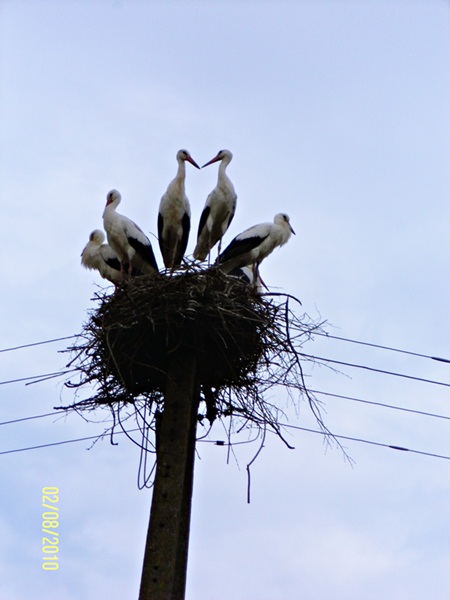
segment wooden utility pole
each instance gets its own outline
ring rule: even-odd
[[[196,359],[193,353],[183,349],[173,354],[167,376],[167,386],[164,401],[164,407],[157,439],[157,463],[150,516],[141,581],[139,600],[184,600],[185,593],[189,535],[195,451],[196,430],[199,396]]]

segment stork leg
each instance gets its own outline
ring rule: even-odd
[[[259,267],[258,263],[253,263],[253,286],[256,290],[258,282],[258,278],[262,286],[268,291],[270,291],[268,287],[262,279],[259,273]]]
[[[262,286],[268,291],[269,291],[269,289],[268,287],[262,279],[260,275],[258,273],[259,280]],[[254,283],[255,289],[257,285],[257,281],[255,281]]]
[[[257,280],[258,276],[258,265],[255,261],[252,266],[253,278],[253,286],[256,287]]]

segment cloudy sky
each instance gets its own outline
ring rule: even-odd
[[[237,213],[226,239],[280,211],[288,213],[297,235],[262,264],[262,276],[272,289],[296,295],[311,318],[325,320],[332,335],[450,359],[449,200],[450,128],[450,6],[445,0],[153,1],[98,0],[94,2],[0,1],[0,86],[2,236],[1,349],[70,336],[81,330],[101,278],[79,267],[80,253],[92,229],[99,228],[107,191],[116,187],[123,195],[121,210],[153,237],[159,200],[176,171],[175,153],[184,146],[201,165],[225,147],[235,156],[228,170],[238,195]],[[427,358],[331,339],[317,338],[305,345],[305,353],[379,370],[334,365],[338,372],[320,366],[309,371],[308,385],[316,390],[402,408],[408,411],[323,395],[325,423],[334,434],[430,453],[421,454],[341,439],[354,463],[352,467],[339,449],[327,447],[320,435],[288,428],[286,434],[295,451],[270,438],[253,467],[251,504],[247,504],[246,465],[258,447],[239,445],[227,465],[227,448],[199,442],[196,465],[187,600],[374,599],[407,600],[443,597],[450,586],[450,517],[448,507],[450,488],[450,365]],[[74,400],[62,377],[30,385],[8,381],[61,371],[70,359],[63,351],[71,340],[0,352],[1,434],[0,597],[10,600],[59,598],[65,600],[137,597],[152,492],[137,489],[139,451],[130,441],[77,442],[12,453],[8,451],[96,435],[105,430],[104,413],[96,415],[98,423],[86,423],[77,415],[22,419],[47,413]],[[41,491],[46,485],[60,488],[60,570],[52,572],[42,570]],[[206,196],[216,183],[216,165],[199,172],[187,165],[187,184],[195,230]],[[295,412],[279,390],[274,400],[288,411],[290,426],[316,428],[306,403]],[[431,383],[380,373],[386,370],[440,383]],[[224,438],[220,424],[210,439]]]

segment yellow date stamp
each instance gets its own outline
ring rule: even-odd
[[[43,560],[42,567],[44,570],[51,571],[58,570],[59,566],[59,534],[58,530],[59,524],[59,509],[58,505],[59,499],[59,488],[55,487],[44,487],[42,490],[42,506],[45,510],[42,513],[42,533],[46,535],[42,539],[42,550],[43,554],[42,559]]]

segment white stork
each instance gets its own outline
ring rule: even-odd
[[[158,273],[158,268],[150,241],[139,227],[133,221],[115,211],[121,200],[121,194],[116,190],[111,190],[107,195],[107,200],[103,215],[103,222],[109,244],[120,260],[120,272],[123,277],[124,273],[124,265],[128,263],[128,274],[132,273],[133,267],[144,274],[153,274]]]
[[[249,228],[235,237],[224,251],[218,256],[218,263],[227,274],[236,269],[252,264],[254,275],[253,280],[256,285],[258,274],[258,268],[263,259],[267,257],[275,248],[286,244],[292,233],[296,234],[290,224],[289,216],[283,213],[275,215],[273,223],[262,223]]]
[[[229,272],[229,275],[236,277],[240,279],[249,285],[253,286],[257,292],[261,292],[262,286],[266,286],[257,272],[255,281],[254,269],[250,266],[244,266],[236,268]]]
[[[104,243],[105,239],[104,233],[100,230],[96,229],[89,235],[89,240],[81,254],[81,263],[86,269],[97,270],[103,278],[115,284],[119,282],[122,278],[120,271],[120,261],[115,253],[109,245]]]
[[[227,230],[234,216],[236,207],[237,196],[232,183],[226,173],[226,169],[233,157],[232,153],[228,150],[224,149],[219,151],[217,155],[211,160],[205,164],[202,168],[214,163],[220,161],[217,185],[208,196],[200,219],[196,246],[193,254],[194,258],[201,261],[204,260],[216,243],[219,242],[219,248],[218,252],[220,255],[221,244],[222,238]]]
[[[185,192],[185,179],[186,175],[185,162],[187,161],[197,168],[200,168],[187,150],[182,149],[177,152],[176,158],[178,163],[178,170],[176,176],[170,183],[160,202],[158,218],[158,236],[159,244],[164,263],[166,267],[172,269],[180,266],[183,257],[187,246],[190,228],[190,208],[189,201]]]

